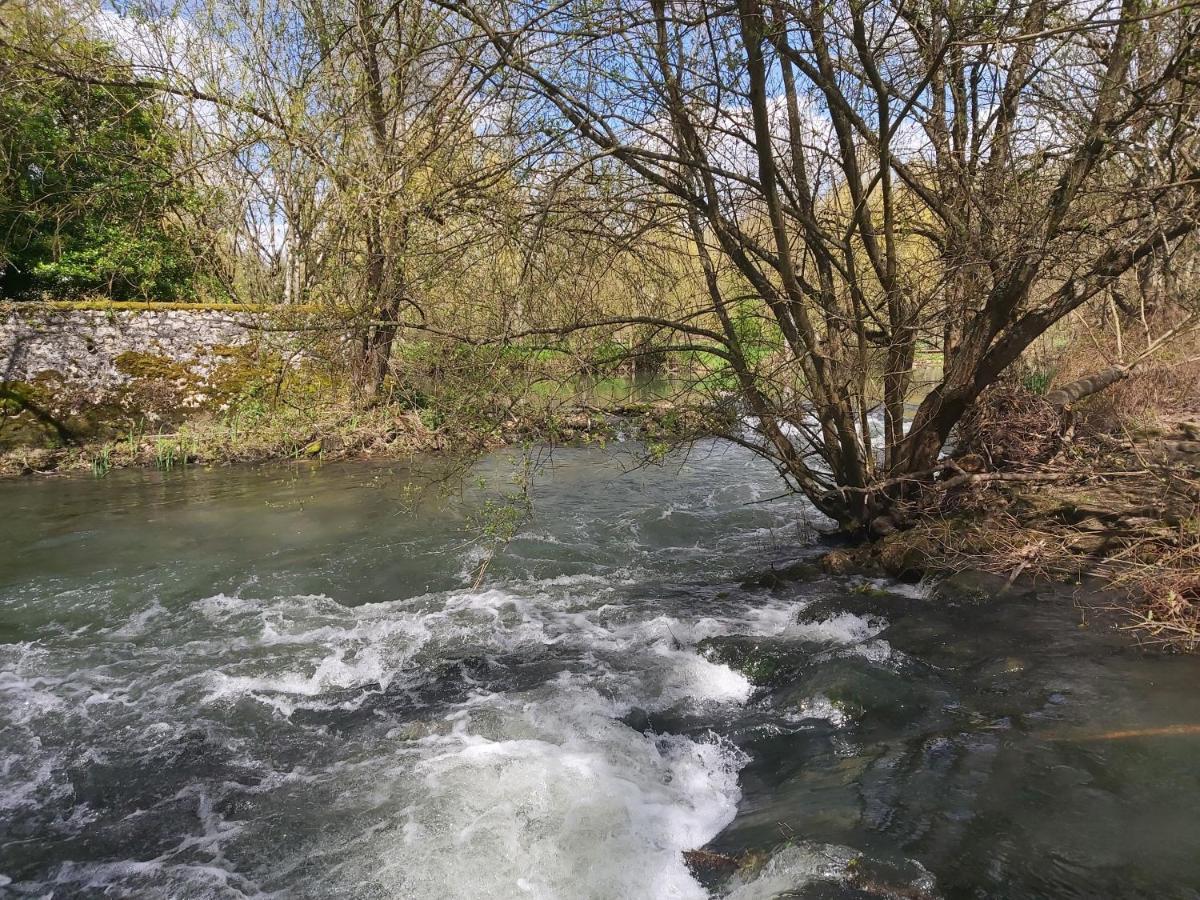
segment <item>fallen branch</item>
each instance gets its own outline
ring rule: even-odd
[[[1117,364],[1099,373],[1078,379],[1052,391],[1046,395],[1046,401],[1056,408],[1060,410],[1079,400],[1108,388],[1112,385],[1129,377],[1135,367],[1150,357],[1170,339],[1195,327],[1200,324],[1200,313],[1193,313],[1151,343],[1133,359],[1127,362]]]
[[[1028,483],[1035,482],[1048,483],[1065,481],[1080,477],[1080,472],[1004,472],[964,473],[939,483],[944,490],[951,490],[964,485],[997,482],[1021,482]]]

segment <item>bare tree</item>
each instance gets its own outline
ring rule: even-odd
[[[889,0],[680,2],[475,6],[467,0],[439,1],[489,38],[488,64],[518,75],[523,103],[537,105],[583,160],[617,161],[657,192],[658,202],[673,209],[703,268],[711,323],[677,320],[677,331],[716,346],[758,424],[746,442],[775,462],[790,482],[849,530],[864,527],[888,511],[913,483],[932,480],[950,433],[967,407],[1048,328],[1110,288],[1123,274],[1172,249],[1196,227],[1199,200],[1197,21],[1184,4],[1115,0],[1085,7],[1063,2],[912,4]],[[780,353],[753,360],[730,312],[748,296],[760,305],[778,335]],[[942,371],[910,416],[906,415],[918,355],[940,350]],[[868,413],[882,404],[882,447],[876,447]]]

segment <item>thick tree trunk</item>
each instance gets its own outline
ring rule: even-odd
[[[390,371],[390,361],[397,331],[396,325],[378,325],[372,336],[367,360],[369,385],[369,394],[372,399],[378,399],[382,393],[386,378]]]
[[[399,327],[394,323],[398,314],[398,304],[391,302],[377,312],[379,320],[364,333],[361,339],[356,378],[360,399],[369,405],[381,399],[386,379],[390,371],[390,362]]]

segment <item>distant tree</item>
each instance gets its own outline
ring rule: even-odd
[[[51,20],[13,7],[0,11],[8,38],[0,45],[0,296],[15,298],[46,296],[57,298],[99,293],[114,299],[177,300],[191,295],[195,271],[192,255],[171,220],[188,206],[190,194],[175,176],[177,137],[168,113],[156,93],[142,87],[99,83],[122,62],[112,47],[70,29],[53,29],[57,52],[71,54],[77,77],[66,79],[44,69],[15,43],[38,44],[54,26]]]

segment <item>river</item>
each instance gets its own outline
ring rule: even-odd
[[[774,498],[780,486],[770,469],[734,447],[700,444],[686,457],[638,470],[624,450],[562,449],[542,459],[532,484],[533,516],[472,587],[486,554],[470,524],[487,498],[505,490],[514,460],[502,453],[483,461],[467,479],[431,486],[429,474],[396,463],[112,473],[108,477],[29,479],[0,485],[0,897],[556,898],[1200,897],[1200,659],[1145,654],[1089,618],[1065,588],[1018,586],[999,599],[890,582],[821,576],[808,564],[822,551],[800,500]],[[716,865],[691,871],[683,853],[708,848]]]

